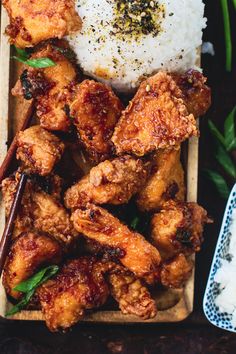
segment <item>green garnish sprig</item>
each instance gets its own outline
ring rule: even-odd
[[[236,182],[236,166],[234,162],[231,157],[231,152],[236,149],[235,121],[236,105],[226,119],[224,125],[224,133],[222,134],[217,128],[214,123],[210,119],[208,122],[209,127],[212,134],[215,138],[216,146],[215,153],[215,157],[220,166],[222,167],[225,173],[232,181]],[[221,197],[227,199],[229,195],[230,191],[228,184],[223,176],[219,173],[210,169],[206,169],[204,172],[207,177],[212,181]]]
[[[17,56],[12,56],[12,58],[31,67],[36,68],[45,68],[53,66],[57,65],[56,64],[54,61],[49,58],[45,57],[46,58],[36,58],[30,59],[30,54],[25,51],[25,50],[15,47],[16,53],[17,51]]]
[[[24,296],[20,302],[19,302],[8,311],[5,315],[6,316],[10,316],[15,314],[19,312],[27,306],[35,292],[38,287],[49,279],[56,274],[59,270],[59,266],[55,265],[51,265],[44,268],[30,278],[25,281],[22,282],[16,286],[13,290],[18,291],[24,293]]]

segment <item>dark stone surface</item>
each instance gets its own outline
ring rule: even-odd
[[[195,302],[194,312],[187,320],[182,323],[170,325],[165,324],[125,326],[79,324],[66,334],[52,334],[48,331],[43,323],[27,322],[15,322],[0,320],[0,354],[52,354],[56,353],[65,354],[105,354],[109,353],[116,354],[167,354],[175,352],[179,354],[198,354],[202,353],[225,354],[236,354],[236,335],[226,331],[222,331],[210,325],[205,318],[202,311],[202,300],[212,258],[225,206],[225,202],[219,198],[211,184],[204,178],[201,172],[203,168],[208,167],[214,168],[215,164],[213,160],[213,142],[207,127],[207,120],[202,118],[201,123],[200,158],[199,194],[199,203],[206,207],[216,223],[207,227],[205,233],[205,241],[202,251],[197,257],[196,273]],[[220,1],[206,0],[206,14],[208,18],[208,28],[205,32],[204,40],[213,42],[217,55],[213,57],[207,55],[203,56],[203,67],[213,91],[213,105],[207,116],[214,120],[218,126],[222,126],[226,114],[232,109],[236,102],[236,92],[235,88],[236,78],[236,66],[234,66],[233,73],[227,74],[224,70],[224,45],[222,19],[220,8]],[[234,12],[232,24],[236,20]],[[234,43],[236,43],[235,33],[234,29]],[[236,57],[234,52],[234,62]]]

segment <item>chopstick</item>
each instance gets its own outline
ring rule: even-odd
[[[12,233],[14,228],[14,224],[17,214],[18,209],[22,199],[24,193],[25,187],[27,180],[27,175],[23,173],[22,172],[19,182],[17,186],[17,190],[12,204],[11,207],[8,219],[6,224],[4,230],[0,243],[0,277],[2,272],[5,262],[9,247],[10,241],[10,237]]]
[[[15,155],[17,147],[17,133],[12,142],[4,160],[0,168],[0,184],[6,176],[7,173],[13,159]],[[25,115],[25,117],[22,125],[19,131],[22,131],[26,129],[29,125],[32,118],[34,114],[34,101],[33,99]]]

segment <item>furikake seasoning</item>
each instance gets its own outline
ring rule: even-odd
[[[111,35],[115,35],[122,40],[123,39],[127,40],[127,35],[138,40],[141,35],[151,35],[155,38],[161,30],[161,21],[165,16],[165,10],[164,5],[161,5],[159,1],[151,0],[115,0],[114,3],[114,17],[112,25],[114,29],[111,31]]]

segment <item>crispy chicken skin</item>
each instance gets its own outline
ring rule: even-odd
[[[69,214],[63,206],[58,200],[58,199],[45,192],[32,181],[28,181],[25,190],[20,208],[19,208],[17,217],[15,222],[14,237],[18,236],[21,232],[30,230],[34,228],[38,231],[49,233],[52,236],[66,246],[70,244],[78,234],[71,223]],[[6,208],[6,213],[8,214],[15,195],[19,178],[19,175],[14,176],[5,179],[2,183],[3,196]]]
[[[138,277],[143,278],[149,283],[154,283],[158,275],[158,269],[161,259],[158,250],[145,240],[143,236],[130,230],[116,218],[106,210],[91,204],[81,209],[77,209],[72,215],[72,220],[77,231],[96,241],[105,247],[108,253],[109,252],[119,260],[125,267],[131,271]]]
[[[186,258],[184,254],[180,253],[172,259],[164,263],[161,270],[160,275],[162,285],[163,285],[169,288],[181,288],[186,282],[190,277],[192,272],[193,267],[193,263],[189,260]]]
[[[16,96],[23,95],[25,99],[35,98],[36,102],[36,113],[40,120],[40,125],[47,130],[56,131],[68,131],[72,125],[66,108],[71,95],[71,87],[75,84],[77,73],[74,64],[69,61],[63,54],[52,45],[48,44],[40,49],[31,56],[34,59],[46,57],[54,61],[56,65],[42,69],[37,69],[28,67],[23,69],[23,71],[11,93]],[[61,49],[64,50],[63,46]]]
[[[112,151],[113,145],[110,140],[117,122],[121,114],[122,104],[118,97],[113,92],[111,88],[104,84],[91,80],[84,80],[81,84],[77,85],[75,91],[73,99],[70,104],[70,113],[73,118],[73,122],[77,129],[80,140],[88,152],[92,160],[98,162],[106,159],[112,155]]]
[[[157,314],[157,310],[155,302],[151,297],[150,293],[147,288],[143,285],[141,281],[135,277],[130,273],[126,271],[115,268],[115,270],[108,275],[108,280],[110,287],[111,294],[118,303],[121,310],[123,314],[131,314],[135,315],[144,319],[148,319],[153,318]]]
[[[172,257],[181,252],[187,255],[200,251],[200,248],[203,241],[203,232],[204,224],[210,222],[210,220],[207,216],[207,212],[202,207],[195,203],[179,202],[170,201],[165,204],[160,212],[154,215],[151,221],[151,236],[160,253],[163,260],[172,258]]]
[[[49,264],[58,264],[62,258],[62,252],[61,247],[57,241],[46,234],[39,233],[35,232],[29,232],[23,233],[15,239],[10,249],[10,252],[6,261],[3,274],[3,284],[7,293],[16,299],[21,297],[22,293],[18,291],[14,291],[15,286],[32,276],[39,268]]]
[[[209,108],[211,104],[211,89],[205,84],[207,80],[200,72],[196,70],[190,69],[185,74],[181,75],[173,75],[174,80],[182,91],[182,97],[187,107],[188,111],[196,117],[198,117],[205,114]]]
[[[148,172],[148,165],[139,159],[136,159],[128,155],[127,155],[110,160],[112,161],[106,160],[90,170],[90,173],[70,188],[67,191],[65,195],[65,204],[67,208],[78,208],[88,203],[101,204],[123,204],[128,202],[133,195],[137,193],[144,184],[147,178]]]
[[[183,201],[185,196],[184,173],[180,159],[180,148],[176,149],[160,150],[155,153],[152,159],[153,165],[151,174],[143,188],[138,193],[136,201],[138,206],[141,211],[155,211],[161,208],[162,206],[167,200],[175,198],[179,200]]]
[[[182,98],[182,92],[170,75],[164,72],[160,72],[155,75],[142,82],[136,94],[122,114],[121,118],[116,127],[112,139],[118,154],[127,153],[132,153],[141,156],[160,148],[167,148],[179,144],[190,137],[198,135],[198,131],[195,119],[193,115],[189,113]]]
[[[55,165],[60,159],[63,153],[65,148],[64,143],[57,138],[57,137],[41,127],[36,125],[18,133],[17,140],[17,150],[16,157],[23,162],[24,167],[28,168],[30,173],[34,173],[43,176],[49,175],[52,171]]]
[[[10,25],[7,25],[6,32],[10,37],[10,42],[21,48],[34,46],[40,42],[52,38],[60,38],[72,32],[80,30],[81,26],[81,22],[80,18],[75,10],[75,0],[20,0],[3,0],[3,4],[7,11],[10,18]]]
[[[67,262],[62,268],[56,277],[43,284],[37,291],[48,328],[53,332],[68,328],[76,323],[83,317],[86,310],[99,307],[105,303],[109,294],[109,289],[104,277],[102,268],[95,258],[91,257],[81,257],[81,258]]]

